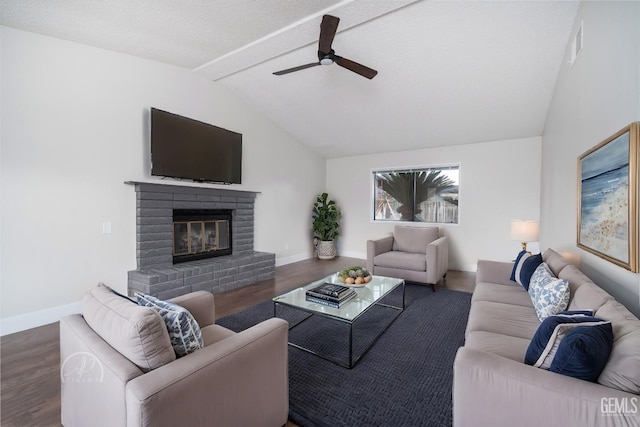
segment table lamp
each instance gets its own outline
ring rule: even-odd
[[[521,241],[522,245],[522,250],[527,251],[527,242],[534,242],[538,241],[538,222],[531,220],[511,220],[511,240]]]

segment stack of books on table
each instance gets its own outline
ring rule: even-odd
[[[345,303],[355,296],[356,294],[355,290],[346,286],[329,283],[324,283],[314,288],[306,291],[306,300],[310,302],[321,304],[335,308],[340,308]]]

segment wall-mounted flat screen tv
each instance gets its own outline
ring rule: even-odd
[[[204,182],[235,184],[241,184],[242,160],[242,134],[231,131],[151,107],[151,160],[152,164],[151,175],[169,177]]]

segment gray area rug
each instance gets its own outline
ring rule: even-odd
[[[354,354],[360,355],[377,333],[396,317],[391,325],[362,357],[352,369],[347,369],[289,345],[290,420],[301,426],[452,426],[452,398],[453,362],[457,349],[464,344],[464,332],[470,306],[471,294],[439,288],[434,294],[427,286],[407,284],[406,289],[406,308],[399,316],[395,310],[379,307],[368,311],[366,317],[358,320],[354,329]],[[348,356],[348,325],[313,316],[290,331],[290,341],[310,347],[334,358],[346,361]],[[273,316],[273,303],[268,301],[222,319],[216,323],[236,331],[240,331]],[[299,312],[279,307],[277,314],[293,325],[304,318]],[[387,297],[384,302],[396,305],[402,301],[398,292]]]

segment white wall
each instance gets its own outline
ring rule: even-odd
[[[640,275],[626,270],[576,247],[577,213],[577,159],[582,153],[630,123],[640,119],[640,2],[582,2],[574,26],[574,34],[582,20],[584,24],[584,47],[572,67],[568,63],[571,39],[567,47],[566,62],[562,65],[543,135],[542,152],[541,246],[550,247],[569,256],[592,279],[640,316]]]
[[[475,271],[477,259],[512,260],[520,248],[520,244],[510,240],[510,223],[512,219],[538,219],[540,194],[540,137],[525,139],[501,141],[410,151],[331,159],[327,161],[327,190],[331,198],[337,202],[343,213],[342,236],[339,241],[339,253],[350,256],[366,258],[366,240],[387,236],[393,229],[392,223],[371,222],[371,175],[373,169],[415,166],[434,166],[448,164],[460,164],[460,209],[458,225],[440,225],[450,240],[450,268],[456,270]]]
[[[129,180],[150,180],[148,129],[150,106],[156,107],[242,133],[243,137],[243,184],[223,187],[261,192],[256,201],[255,232],[255,250],[275,252],[279,264],[310,257],[310,205],[325,186],[325,160],[303,146],[254,111],[222,85],[201,78],[187,70],[108,51],[8,28],[1,26],[1,104],[1,190],[2,197],[1,274],[1,311],[3,333],[18,326],[31,327],[29,321],[40,314],[44,321],[55,321],[56,313],[75,310],[86,289],[102,280],[122,292],[127,288],[127,271],[136,268],[135,249],[135,193],[133,187],[123,183]],[[102,234],[102,222],[112,222],[112,234]]]

